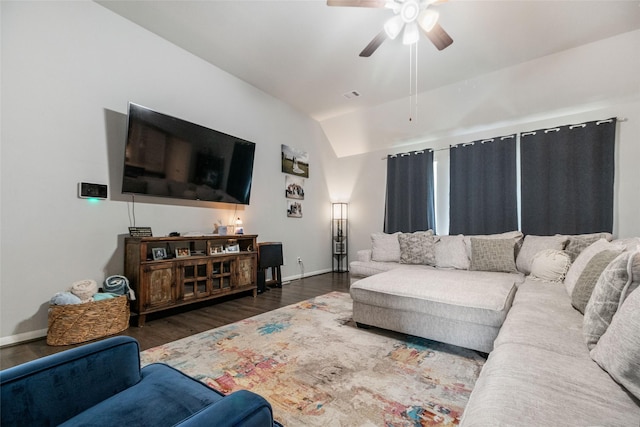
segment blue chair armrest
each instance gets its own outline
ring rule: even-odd
[[[241,426],[262,427],[273,427],[274,424],[271,406],[268,401],[261,396],[252,392],[245,390],[239,390],[206,407],[176,425],[182,427],[201,427],[214,425],[217,427],[237,427]]]
[[[140,370],[139,347],[135,339],[124,336],[118,336],[78,347],[32,361],[0,372],[0,406],[2,410],[2,423],[9,425],[56,425],[63,422],[140,381]]]

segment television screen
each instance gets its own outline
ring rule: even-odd
[[[154,111],[133,103],[129,103],[127,140],[126,145],[122,192],[163,197],[241,204],[249,204],[255,149],[254,143],[211,129]]]

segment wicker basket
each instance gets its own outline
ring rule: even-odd
[[[48,323],[47,344],[55,346],[75,344],[92,340],[121,332],[128,328],[130,314],[128,297],[122,295],[114,298],[80,304],[60,305],[52,305],[49,310]]]

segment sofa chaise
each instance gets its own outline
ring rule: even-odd
[[[258,426],[270,427],[280,425],[273,422],[271,406],[264,398],[252,392],[241,390],[225,396],[196,380],[165,364],[153,364],[140,368],[140,352],[137,340],[124,336],[117,336],[71,349],[0,371],[1,422],[3,426],[134,426]]]
[[[359,326],[376,326],[490,353],[471,395],[460,424],[464,426],[640,426],[640,288],[640,238],[613,241],[609,233],[571,236],[525,236],[515,232],[488,236],[432,236],[428,233],[409,239],[410,244],[421,246],[418,257],[407,255],[407,240],[402,244],[402,232],[392,235],[372,234],[372,248],[358,252],[358,259],[350,264],[354,318]],[[478,242],[484,239],[497,239],[503,243]],[[506,258],[508,262],[495,262],[496,258]],[[494,259],[483,265],[485,257]]]

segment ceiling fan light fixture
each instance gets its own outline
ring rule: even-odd
[[[405,45],[412,45],[418,42],[420,36],[418,26],[415,22],[410,22],[412,23],[407,23],[404,30],[402,43]]]
[[[428,32],[432,30],[437,22],[439,18],[439,12],[429,9],[425,9],[420,15],[417,22],[424,31]]]
[[[386,21],[384,25],[384,29],[387,35],[391,39],[395,39],[401,31],[404,25],[404,21],[402,19],[400,15],[395,15],[395,16]]]
[[[415,0],[406,0],[402,5],[400,11],[400,15],[405,23],[414,22],[417,18],[420,12],[420,8],[418,2]]]

